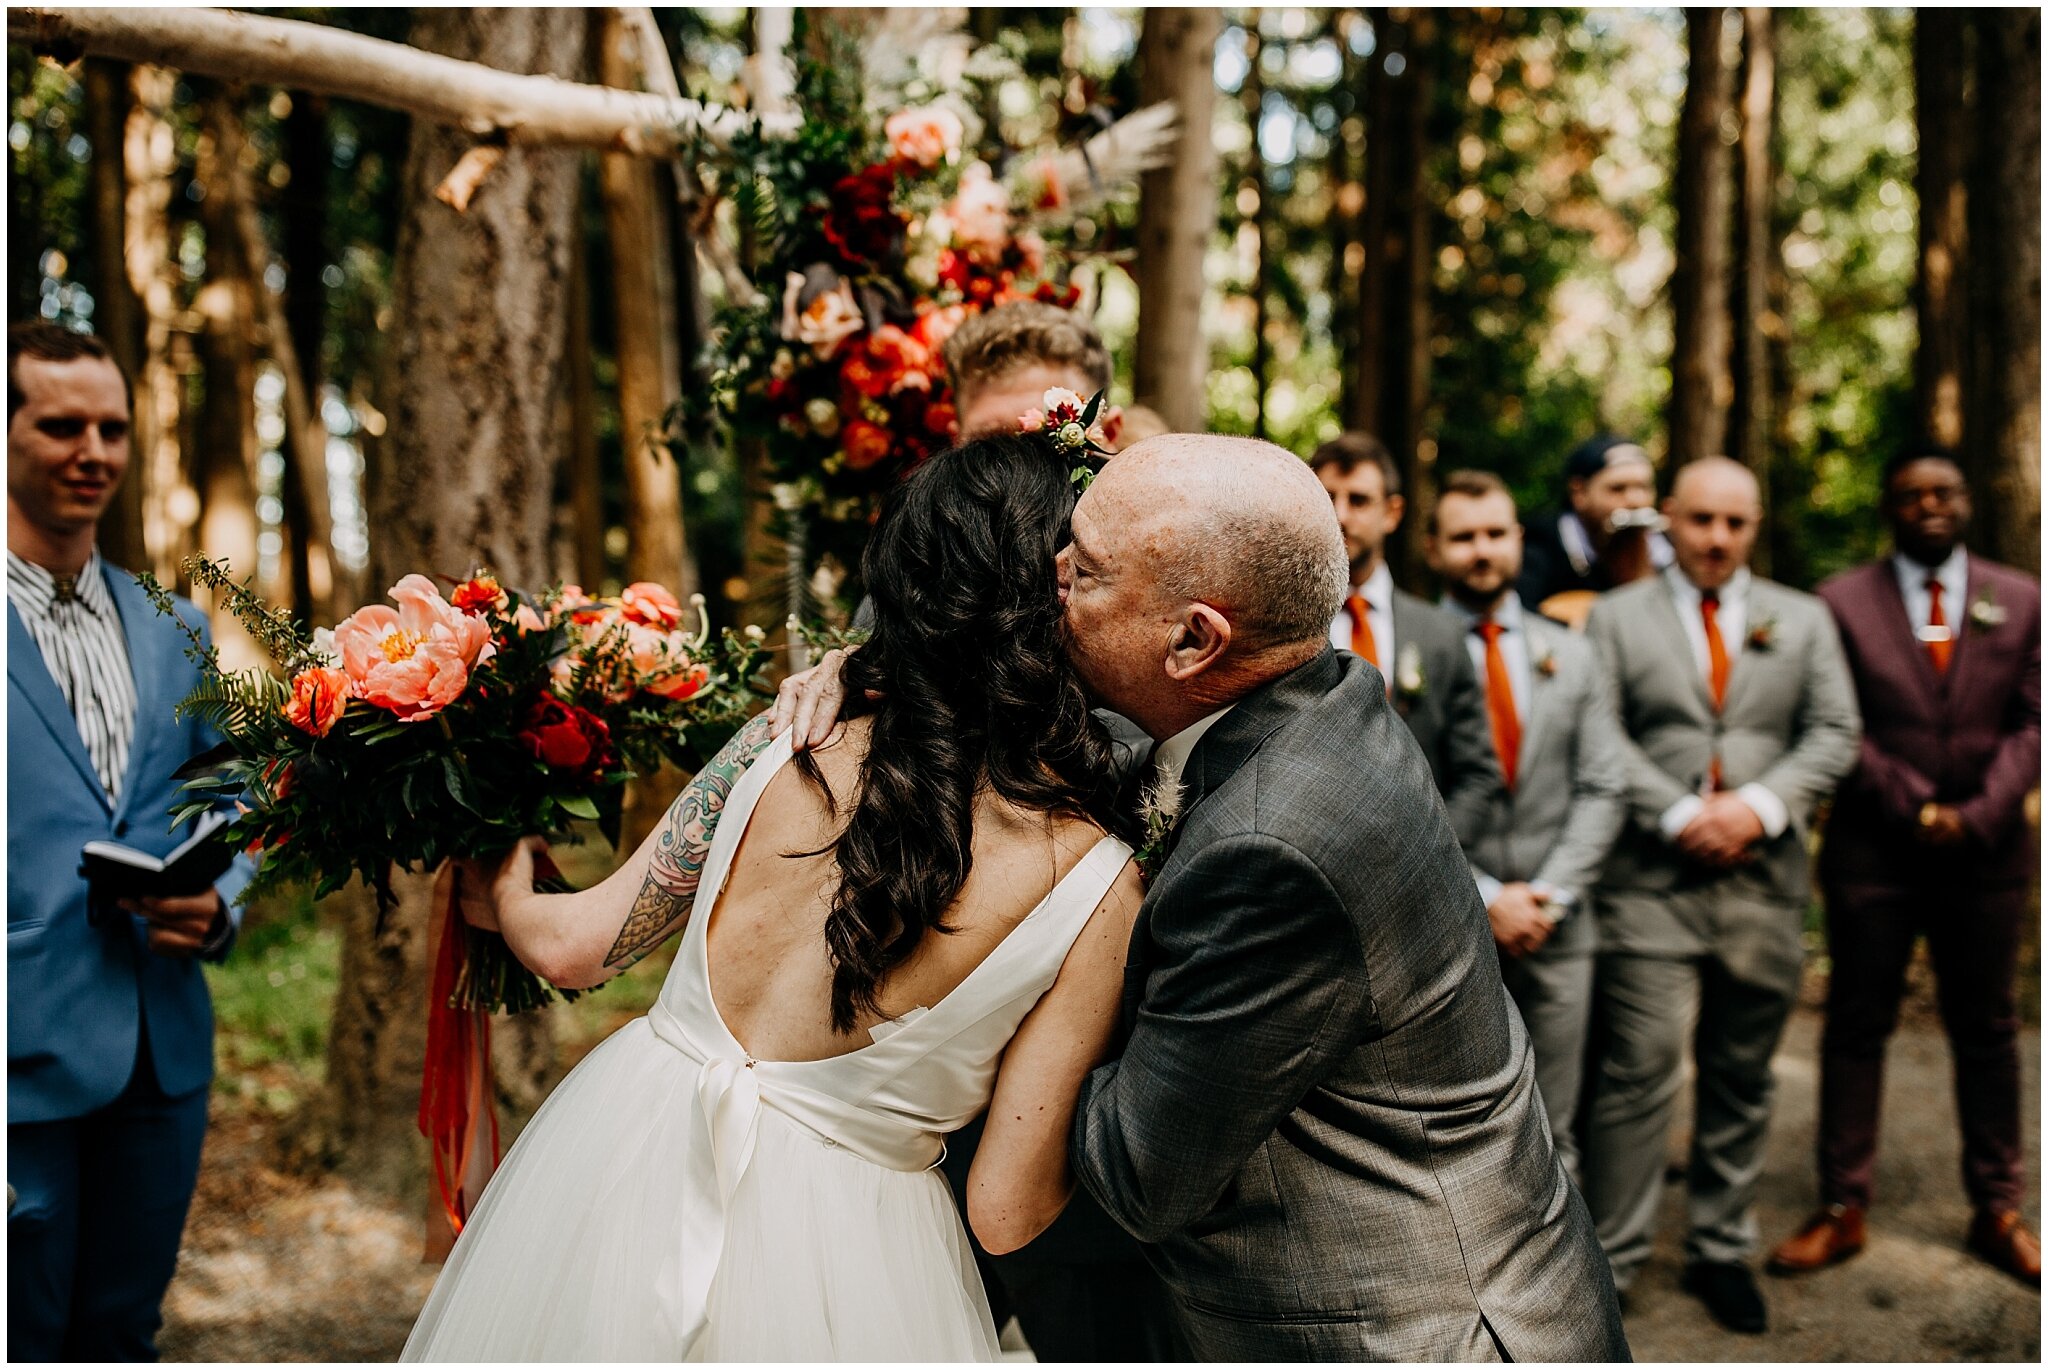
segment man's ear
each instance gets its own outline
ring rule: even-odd
[[[1164,665],[1167,676],[1176,681],[1190,680],[1218,663],[1228,651],[1232,636],[1232,625],[1223,614],[1207,604],[1198,602],[1191,604],[1169,637]]]
[[[1098,417],[1097,426],[1101,431],[1105,445],[1113,452],[1121,451],[1124,426],[1124,416],[1121,407],[1106,407]]]
[[[1405,514],[1405,498],[1397,493],[1386,496],[1384,503],[1385,511],[1385,531],[1389,535],[1398,530]]]

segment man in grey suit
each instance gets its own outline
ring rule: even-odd
[[[1670,1120],[1690,1031],[1697,1078],[1685,1282],[1724,1326],[1751,1333],[1766,1330],[1767,1312],[1746,1263],[1758,1244],[1753,1202],[1770,1112],[1771,1059],[1800,984],[1802,919],[1809,897],[1808,826],[1815,806],[1851,768],[1858,754],[1860,718],[1833,617],[1818,599],[1751,575],[1746,566],[1761,516],[1759,486],[1746,468],[1720,457],[1683,467],[1665,504],[1677,564],[1658,576],[1612,591],[1595,606],[1587,626],[1613,680],[1625,731],[1629,821],[1599,884],[1598,1007],[1610,1040],[1594,1081],[1582,1162],[1584,1188],[1621,1289],[1629,1287],[1650,1251]]]
[[[1525,1032],[1500,982],[1482,905],[1420,751],[1388,703],[1380,675],[1324,638],[1347,581],[1341,536],[1315,476],[1285,451],[1245,439],[1172,435],[1141,442],[1111,461],[1080,501],[1059,567],[1074,665],[1096,696],[1160,741],[1148,762],[1178,828],[1149,863],[1156,872],[1130,944],[1124,1053],[1085,1082],[1071,1141],[1075,1171],[1108,1213],[1142,1241],[1176,1297],[1193,1350],[1203,1359],[1620,1359],[1628,1354],[1608,1273],[1586,1210],[1558,1160],[1540,1110]]]
[[[1488,818],[1501,787],[1501,775],[1489,739],[1483,697],[1465,649],[1466,626],[1454,616],[1396,588],[1384,553],[1387,539],[1400,527],[1405,511],[1398,468],[1386,446],[1369,433],[1349,431],[1319,448],[1309,463],[1331,499],[1346,545],[1350,579],[1347,593],[1329,628],[1333,645],[1363,657],[1379,670],[1396,710],[1420,746],[1461,843],[1470,845]]]
[[[1575,1127],[1583,1079],[1597,942],[1590,892],[1624,821],[1623,737],[1604,673],[1594,650],[1580,636],[1524,608],[1514,591],[1522,560],[1522,530],[1511,495],[1497,476],[1481,471],[1454,471],[1443,479],[1426,543],[1430,563],[1446,585],[1445,607],[1468,623],[1467,644],[1480,680],[1505,785],[1477,839],[1467,847],[1501,960],[1502,976],[1530,1034],[1537,1080],[1555,1143],[1569,1173],[1579,1174]]]

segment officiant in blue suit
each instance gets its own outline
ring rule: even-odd
[[[199,680],[179,627],[157,613],[134,578],[98,557],[95,532],[128,463],[128,381],[98,339],[37,322],[8,330],[8,1158],[8,1360],[150,1361],[198,1170],[213,1063],[212,1006],[198,960],[224,957],[239,924],[232,902],[253,872],[243,857],[210,893],[89,908],[80,848],[99,839],[165,855],[186,835],[170,829],[179,767],[216,740],[195,721],[177,722],[174,708]]]

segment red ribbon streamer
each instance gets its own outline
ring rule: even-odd
[[[501,1158],[499,1127],[495,1109],[490,1063],[490,1014],[484,1009],[450,1007],[466,957],[468,938],[456,895],[456,873],[451,869],[435,884],[436,920],[441,926],[440,942],[430,985],[425,1062],[418,1119],[419,1129],[430,1143],[439,1198],[449,1226],[449,1241],[459,1234]],[[489,1140],[488,1159],[479,1144],[487,1122]]]

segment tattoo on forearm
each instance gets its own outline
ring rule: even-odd
[[[624,970],[665,942],[688,916],[703,874],[717,822],[735,782],[772,739],[767,714],[752,720],[698,773],[670,809],[643,884],[605,961],[606,969]]]

